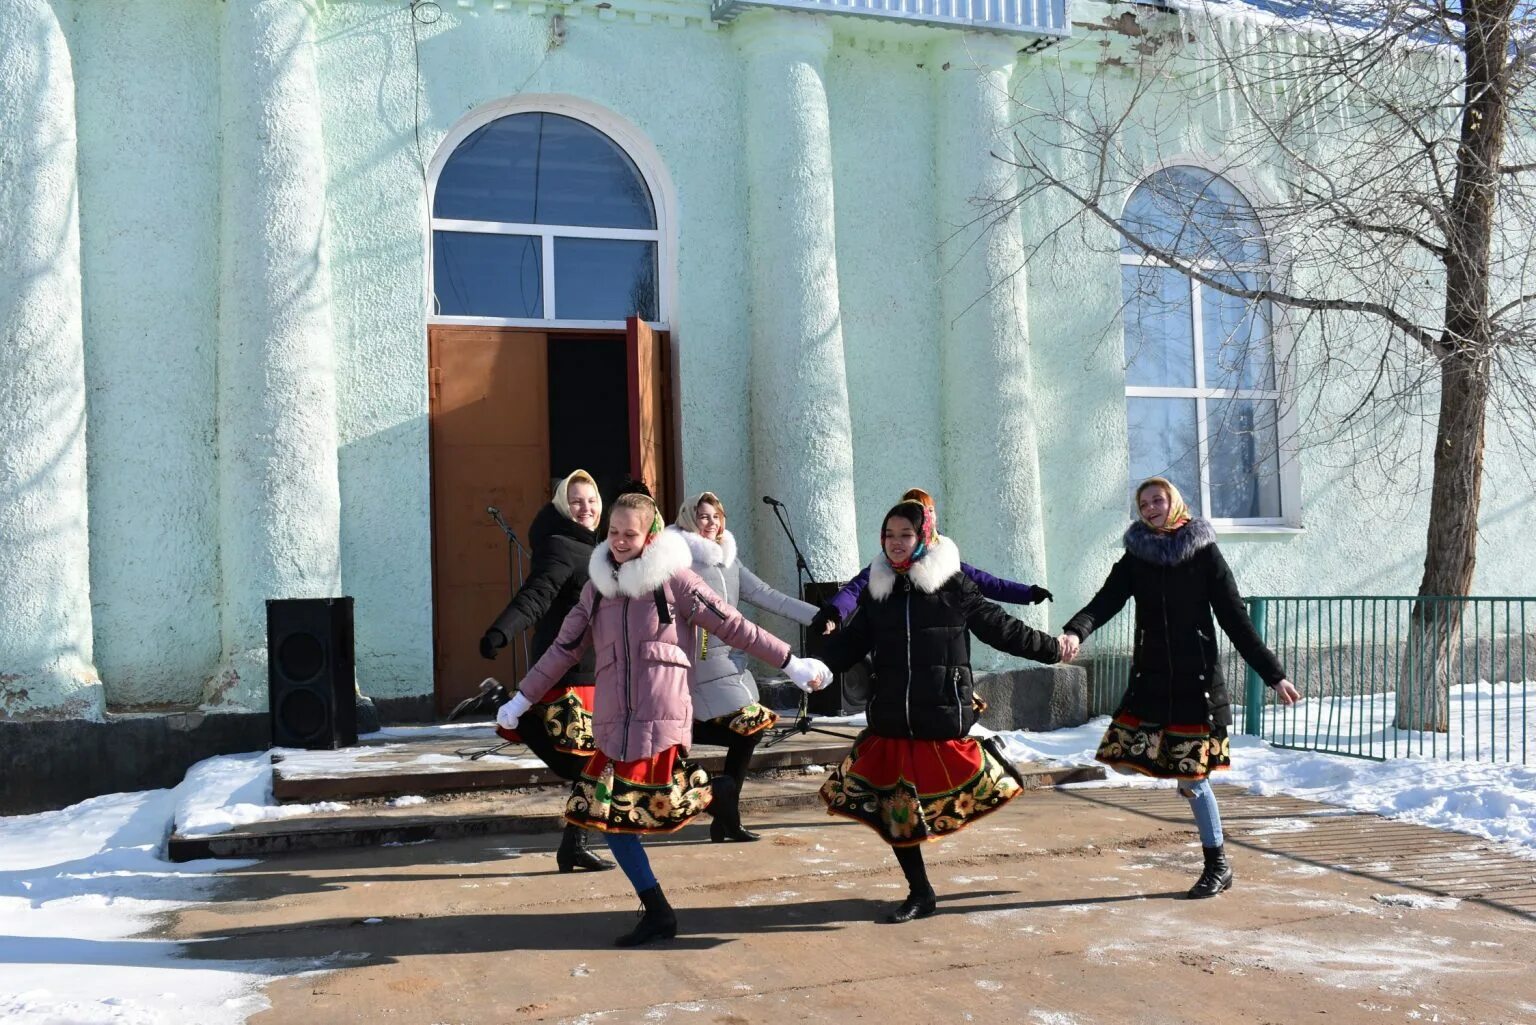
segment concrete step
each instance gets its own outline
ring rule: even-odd
[[[249,858],[290,852],[400,844],[485,835],[543,833],[562,829],[564,805],[570,788],[561,784],[484,792],[444,794],[429,798],[427,803],[399,807],[381,799],[368,799],[344,811],[326,811],[261,822],[217,834],[187,834],[176,828],[168,840],[168,857],[177,862],[206,858]],[[815,805],[825,766],[847,752],[843,744],[821,763],[755,775],[746,786],[742,803],[743,816],[749,823],[769,809]],[[1027,786],[1038,788],[1105,777],[1101,766],[1019,765]]]

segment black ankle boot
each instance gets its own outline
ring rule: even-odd
[[[922,892],[912,891],[908,896],[886,919],[887,923],[898,924],[930,916],[936,912],[936,895],[931,889]]]
[[[639,893],[643,906],[643,911],[637,924],[632,931],[619,937],[614,941],[616,946],[629,947],[642,945],[654,939],[674,939],[677,931],[677,918],[659,884]]]
[[[562,873],[568,873],[580,869],[590,871],[600,871],[615,868],[614,863],[598,856],[587,848],[587,830],[574,825],[567,825],[564,830],[561,843],[557,851],[557,868]]]
[[[1204,859],[1204,869],[1196,883],[1187,893],[1188,899],[1197,899],[1213,897],[1230,888],[1233,883],[1233,875],[1230,864],[1225,856],[1224,844],[1213,847],[1203,847]]]
[[[713,818],[710,828],[710,838],[712,842],[752,842],[760,839],[760,835],[745,828],[740,820],[740,785],[732,776],[717,776],[712,779],[713,796],[710,807]]]

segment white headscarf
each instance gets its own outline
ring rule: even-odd
[[[582,469],[576,469],[559,483],[554,490],[552,502],[558,511],[567,519],[575,522],[570,509],[568,497],[568,490],[572,483],[585,483],[591,486],[595,492],[599,491],[593,477],[586,471]],[[602,502],[600,493],[598,493],[598,515],[601,519]]]

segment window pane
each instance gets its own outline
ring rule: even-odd
[[[583,122],[557,115],[543,115],[544,122],[541,136],[536,217],[537,223],[648,229],[656,227],[650,194],[635,164],[612,140]]]
[[[1222,177],[1201,167],[1173,166],[1152,173],[1135,189],[1120,219],[1128,231],[1148,244],[1188,259],[1250,265],[1263,263],[1268,255],[1261,225],[1246,197]],[[1124,252],[1135,253],[1140,249],[1128,241],[1123,246]]]
[[[525,318],[542,318],[542,291],[541,242],[537,237],[461,232],[436,231],[434,235],[433,275],[438,314]]]
[[[656,226],[650,194],[635,164],[610,138],[581,121],[555,114],[527,113],[503,117],[476,130],[457,147],[440,174],[434,198],[434,217],[489,221],[651,229]]]
[[[1267,303],[1254,303],[1230,296],[1206,286],[1202,286],[1202,339],[1207,387],[1228,389],[1274,389],[1272,344],[1268,320],[1269,308]],[[1238,287],[1256,288],[1260,279],[1257,275],[1232,275],[1224,277]]]
[[[1165,476],[1180,489],[1192,513],[1200,513],[1200,495],[1195,400],[1127,397],[1129,448],[1129,465],[1132,489],[1144,479],[1154,476]]]
[[[1124,311],[1124,337],[1127,385],[1138,386],[1195,387],[1193,326],[1190,283],[1183,275],[1169,268],[1145,266],[1124,266],[1122,272]]]
[[[1210,486],[1213,516],[1225,518],[1277,518],[1281,517],[1277,416],[1277,403],[1273,401],[1232,399],[1207,402],[1207,434],[1210,462]]]
[[[498,119],[476,130],[456,148],[440,174],[434,196],[434,217],[521,223],[533,223],[535,219],[535,189],[541,114],[521,114]]]
[[[574,238],[555,238],[555,316],[560,319],[617,321],[636,314],[647,320],[657,320],[656,243],[641,241]]]

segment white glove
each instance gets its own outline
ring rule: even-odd
[[[518,690],[514,695],[511,700],[498,709],[496,717],[497,724],[503,728],[510,730],[515,729],[520,718],[533,704],[522,692]]]
[[[816,659],[808,659],[792,656],[784,668],[785,673],[796,686],[808,694],[821,689],[831,682],[832,672],[824,663]]]

